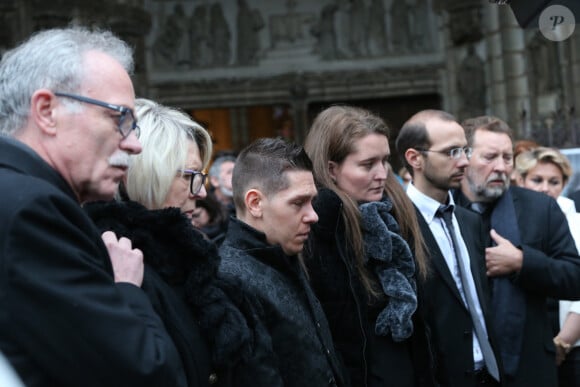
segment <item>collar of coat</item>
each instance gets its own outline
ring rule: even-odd
[[[184,283],[188,276],[200,285],[206,282],[208,278],[213,277],[217,271],[219,264],[219,258],[216,247],[191,225],[190,221],[181,212],[178,208],[169,208],[157,210],[150,210],[138,203],[129,201],[125,202],[110,201],[86,204],[84,208],[97,226],[102,232],[110,230],[116,233],[118,237],[123,236],[131,240],[133,248],[139,248],[143,253],[145,263],[155,269],[169,284],[176,285]]]
[[[237,250],[249,255],[255,258],[261,262],[281,272],[289,274],[296,272],[297,255],[289,256],[285,254],[280,245],[272,245],[267,242],[266,234],[252,227],[246,223],[236,218],[231,218],[225,240],[220,251]]]

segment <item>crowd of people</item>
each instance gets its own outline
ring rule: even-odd
[[[442,110],[422,110],[408,119],[393,139],[383,118],[367,110],[347,105],[327,107],[315,117],[302,146],[279,138],[259,138],[236,154],[214,155],[210,134],[185,112],[136,96],[130,76],[133,66],[131,47],[110,32],[77,27],[41,31],[3,55],[0,66],[0,183],[4,188],[0,214],[0,385],[8,387],[100,386],[351,387],[428,387],[447,386],[570,387],[580,385],[580,217],[573,200],[561,195],[572,173],[569,161],[558,150],[530,142],[516,148],[509,124],[494,116],[473,117],[461,122]],[[403,164],[398,179],[391,166],[397,156]]]

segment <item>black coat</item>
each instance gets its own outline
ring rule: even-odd
[[[523,253],[523,262],[521,270],[511,278],[514,284],[524,291],[526,314],[524,328],[524,338],[520,356],[519,368],[515,377],[506,377],[507,386],[514,387],[540,386],[545,387],[557,386],[557,376],[555,362],[555,351],[553,343],[553,332],[547,311],[547,298],[580,300],[580,259],[565,216],[556,201],[545,194],[518,187],[510,187],[511,193],[521,240],[520,248]],[[456,201],[459,205],[468,206],[469,202],[460,192],[456,192]]]
[[[126,283],[114,283],[111,262],[99,231],[80,206],[75,195],[64,179],[29,148],[14,140],[0,138],[0,185],[2,189],[0,211],[0,349],[11,362],[27,386],[61,387],[66,386],[184,386],[186,382],[177,351],[162,322],[155,312],[145,293],[139,287]]]
[[[311,290],[296,256],[290,257],[284,254],[280,246],[269,245],[264,234],[237,219],[231,218],[225,240],[219,250],[223,260],[219,272],[221,277],[231,282],[239,281],[238,292],[247,295],[252,308],[240,307],[246,311],[246,322],[252,328],[253,343],[252,352],[249,357],[233,365],[232,374],[237,386],[265,387],[344,386],[339,363],[336,358],[327,322],[321,307]]]
[[[370,305],[354,265],[354,253],[345,240],[345,229],[342,213],[342,204],[338,196],[329,189],[321,189],[314,204],[315,209],[319,216],[319,222],[313,226],[311,236],[305,253],[307,265],[312,286],[321,302],[328,319],[337,351],[347,369],[351,384],[358,387],[383,385],[404,386],[433,386],[431,357],[424,325],[418,312],[413,316],[414,332],[410,339],[399,342],[395,342],[390,335],[380,336],[374,333],[375,322],[379,312],[388,300]]]
[[[221,385],[227,385],[227,376],[222,373],[229,356],[237,356],[236,336],[246,336],[239,321],[241,316],[224,292],[216,276],[220,260],[215,245],[207,240],[202,234],[193,228],[189,220],[176,208],[149,210],[135,202],[90,203],[84,207],[101,231],[112,230],[119,236],[131,238],[133,248],[138,248],[144,253],[145,269],[143,287],[157,312],[163,320],[180,353],[190,386],[208,386],[217,382]]]

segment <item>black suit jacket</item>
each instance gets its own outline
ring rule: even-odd
[[[513,282],[525,292],[526,316],[523,345],[517,375],[505,378],[508,386],[528,387],[532,386],[553,387],[557,386],[553,332],[546,305],[547,297],[576,300],[580,298],[580,260],[564,214],[555,200],[545,194],[518,187],[510,187],[522,243],[519,247],[523,252],[523,265],[521,270],[513,276]],[[456,204],[467,205],[469,201],[460,193],[456,194]]]
[[[434,355],[437,381],[443,386],[452,387],[467,386],[471,387],[475,385],[473,372],[474,368],[473,355],[473,326],[470,314],[463,301],[450,271],[439,247],[428,225],[420,211],[416,208],[420,227],[429,253],[430,272],[426,281],[421,287],[421,294],[425,307],[424,311]],[[470,255],[471,269],[488,331],[488,335],[492,336],[491,327],[487,318],[488,313],[489,291],[485,277],[484,251],[485,247],[484,229],[479,216],[456,205],[455,214],[461,229],[461,233]],[[499,356],[496,352],[496,357],[499,363]]]

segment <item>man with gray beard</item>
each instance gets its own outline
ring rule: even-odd
[[[547,310],[547,297],[563,299],[580,299],[580,260],[564,215],[555,200],[547,195],[518,187],[510,187],[510,178],[513,168],[513,147],[511,130],[505,122],[495,117],[482,116],[469,119],[462,123],[468,143],[474,149],[460,191],[455,192],[455,203],[481,214],[489,233],[489,242],[485,252],[485,263],[492,290],[491,303],[492,321],[497,335],[506,386],[557,386],[554,346],[552,339],[555,335],[552,327],[556,320]]]

